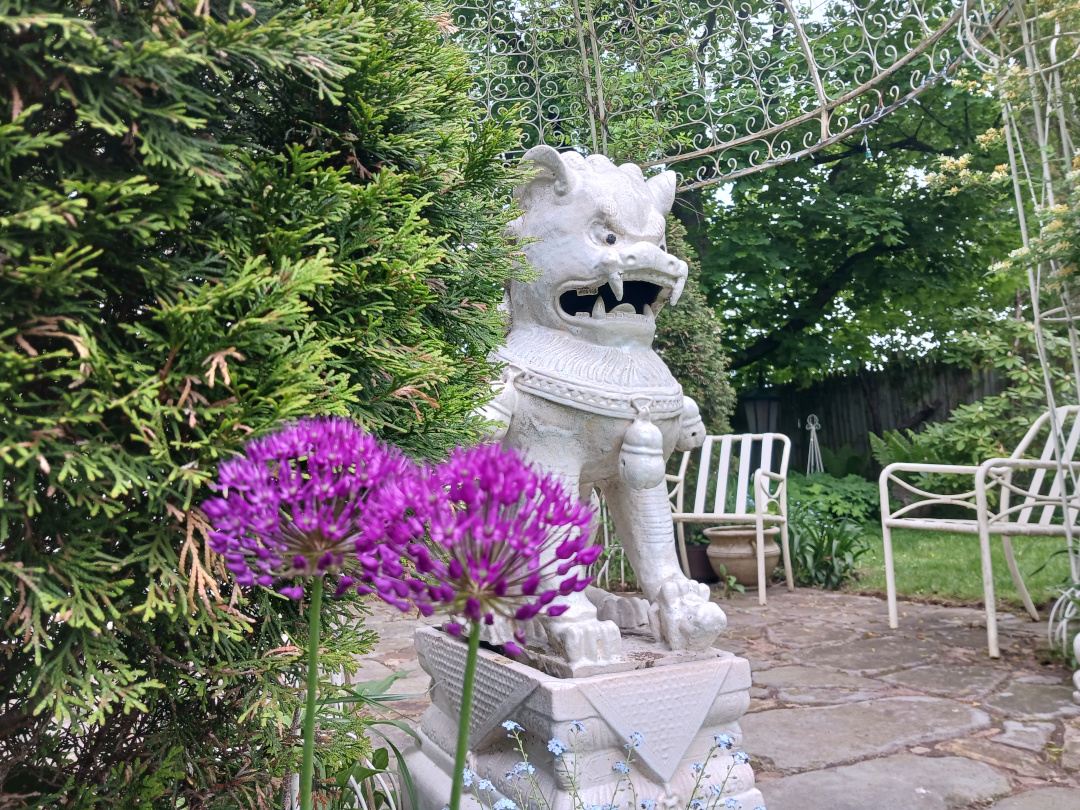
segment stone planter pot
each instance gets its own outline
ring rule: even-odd
[[[687,544],[686,549],[690,578],[704,584],[713,584],[718,582],[719,578],[707,553],[708,546]]]
[[[709,561],[719,576],[721,564],[729,575],[734,576],[737,583],[747,588],[758,587],[757,564],[757,542],[756,531],[753,526],[725,526],[705,529],[704,534],[711,541],[706,550]],[[775,526],[764,528],[765,547],[765,570],[767,584],[778,564],[781,550],[774,540],[781,529]]]

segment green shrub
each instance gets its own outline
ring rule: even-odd
[[[511,214],[505,193],[514,179],[497,158],[514,140],[504,127],[474,124],[464,61],[422,3],[324,0],[267,3],[0,0],[0,646],[0,792],[46,807],[268,807],[292,758],[297,684],[305,636],[297,605],[262,588],[241,594],[203,543],[206,525],[198,509],[218,461],[283,420],[314,413],[348,414],[410,451],[432,454],[477,435],[471,412],[486,391],[487,353],[503,329],[495,307],[512,265],[501,231]],[[355,597],[331,602],[323,661],[329,671],[349,666],[369,642]],[[367,748],[344,723],[325,738],[322,766],[329,777]]]
[[[987,459],[1010,455],[1035,420],[1046,411],[1046,395],[1041,364],[1038,359],[1034,326],[1030,321],[1000,318],[988,313],[972,313],[972,318],[981,318],[983,328],[961,333],[950,351],[956,362],[971,362],[976,371],[995,370],[1007,383],[1000,395],[987,397],[977,402],[958,406],[945,422],[928,424],[921,432],[886,431],[881,438],[871,434],[870,441],[875,459],[883,466],[897,462],[956,464],[978,464]],[[1050,361],[1049,369],[1059,403],[1075,399],[1075,385],[1072,379],[1068,339],[1047,334],[1046,347]],[[963,491],[971,488],[971,479],[935,476],[931,489],[940,491],[944,480]]]
[[[789,524],[793,576],[797,585],[835,590],[854,577],[858,559],[869,551],[870,546],[860,525],[848,518],[837,520],[820,515],[809,510],[797,510],[792,512]]]
[[[850,475],[840,478],[824,473],[810,474],[788,473],[787,498],[790,510],[794,513],[811,511],[824,520],[839,521],[847,518],[859,523],[878,519],[879,514],[879,490],[877,484],[856,475]]]
[[[667,218],[667,239],[669,251],[688,263],[688,279],[678,305],[664,308],[657,318],[657,330],[654,345],[686,393],[697,402],[707,431],[711,434],[722,434],[730,432],[729,418],[735,406],[735,395],[727,371],[729,361],[719,341],[719,326],[715,310],[708,303],[700,287],[700,267],[693,249],[687,240],[685,227],[672,215]],[[672,456],[676,465],[681,454]]]

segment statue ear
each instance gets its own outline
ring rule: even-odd
[[[634,163],[625,163],[618,166],[618,169],[632,178],[644,182],[644,177],[642,171],[638,165]]]
[[[541,168],[549,170],[555,178],[554,190],[558,202],[567,201],[569,197],[576,189],[580,181],[575,172],[568,167],[558,152],[550,146],[541,144],[533,147],[522,156],[522,161],[531,161]]]
[[[677,174],[669,169],[657,175],[646,181],[646,186],[653,200],[655,207],[664,215],[669,213],[674,202],[677,184]]]

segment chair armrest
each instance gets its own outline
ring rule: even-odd
[[[978,475],[985,475],[990,469],[1021,469],[1058,471],[1059,463],[1052,460],[1001,458],[995,458],[982,463],[978,469]],[[1080,472],[1080,461],[1072,461],[1067,463],[1060,465],[1072,472]]]
[[[888,465],[883,469],[879,477],[882,522],[900,517],[906,513],[925,506],[934,505],[955,505],[973,509],[977,508],[972,500],[976,498],[977,486],[966,492],[949,495],[921,489],[897,476],[896,473],[905,472],[924,474],[972,475],[973,485],[982,467],[974,465],[948,465],[923,463],[896,462]],[[922,499],[901,507],[895,513],[889,510],[889,481]]]

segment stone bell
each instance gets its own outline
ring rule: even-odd
[[[636,397],[634,403],[637,410],[637,416],[624,434],[619,457],[619,476],[635,490],[641,490],[657,486],[664,481],[666,467],[663,451],[663,437],[661,431],[652,423],[649,408],[652,402],[651,398],[641,398],[645,401],[639,406]]]

